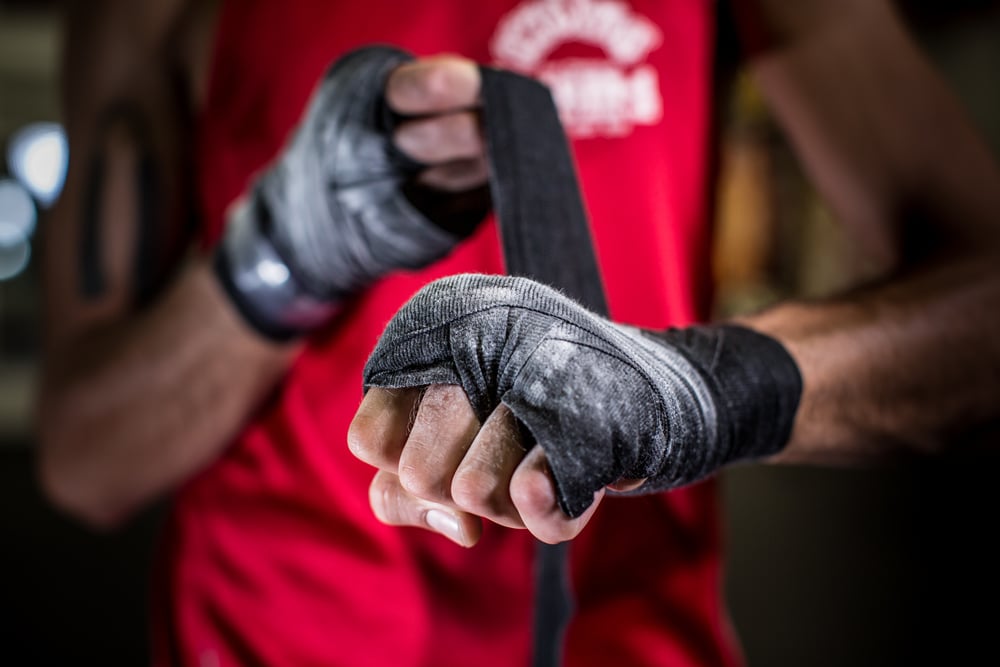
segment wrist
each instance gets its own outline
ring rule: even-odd
[[[268,235],[268,210],[259,197],[252,196],[233,207],[224,235],[214,255],[214,271],[221,285],[237,310],[251,327],[266,338],[280,342],[286,342],[320,327],[332,319],[338,310],[338,302],[313,297],[282,256]]]
[[[719,447],[720,464],[769,456],[783,449],[790,437],[802,391],[802,377],[795,359],[777,339],[753,329],[738,324],[697,325],[664,332],[658,336],[672,345],[698,369],[714,397]]]

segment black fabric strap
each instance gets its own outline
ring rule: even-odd
[[[609,313],[570,149],[549,90],[538,82],[511,72],[482,67],[483,124],[490,167],[490,191],[499,226],[506,268],[511,275],[525,276],[556,288],[602,316]],[[533,655],[533,667],[554,667],[560,663],[563,635],[573,607],[568,568],[568,544],[550,545],[539,542],[536,554],[536,594]]]
[[[506,71],[483,67],[481,71],[484,131],[491,170],[490,185],[493,203],[499,224],[507,273],[530,278],[559,289],[592,311],[607,317],[608,311],[585,209],[579,189],[570,149],[549,90],[537,81]]]

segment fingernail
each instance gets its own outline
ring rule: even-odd
[[[429,527],[459,544],[463,546],[465,545],[462,532],[457,518],[441,510],[435,509],[427,510],[425,520]]]

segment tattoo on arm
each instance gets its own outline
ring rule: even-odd
[[[101,251],[99,239],[99,220],[105,167],[103,153],[100,149],[90,160],[84,196],[79,263],[79,284],[81,288],[81,296],[88,300],[94,300],[100,297],[106,292],[107,286],[103,271]]]
[[[158,166],[147,150],[142,150],[139,156],[137,180],[138,204],[137,219],[138,229],[136,251],[134,256],[135,296],[135,304],[140,307],[149,302],[156,290],[160,271],[158,265],[159,254],[156,249],[161,240],[163,203],[162,190],[159,180]]]
[[[98,299],[106,293],[108,286],[103,263],[101,236],[102,232],[101,218],[104,191],[107,175],[107,162],[105,154],[105,141],[113,129],[123,129],[135,148],[138,163],[134,180],[137,204],[135,223],[137,227],[132,273],[135,305],[140,306],[148,302],[156,289],[160,274],[158,246],[163,240],[163,201],[159,167],[152,153],[151,138],[147,122],[138,108],[127,103],[119,103],[109,108],[97,127],[98,148],[90,163],[85,193],[79,261],[79,272],[81,295],[88,300]]]

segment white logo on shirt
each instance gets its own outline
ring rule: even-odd
[[[629,6],[619,0],[527,0],[502,19],[490,44],[491,52],[498,65],[537,77],[550,86],[566,130],[575,137],[626,135],[637,125],[656,124],[662,117],[662,101],[656,69],[642,61],[662,42],[662,34],[650,20],[633,12]],[[607,58],[580,58],[548,59],[559,46],[568,43],[581,43],[601,48]]]

